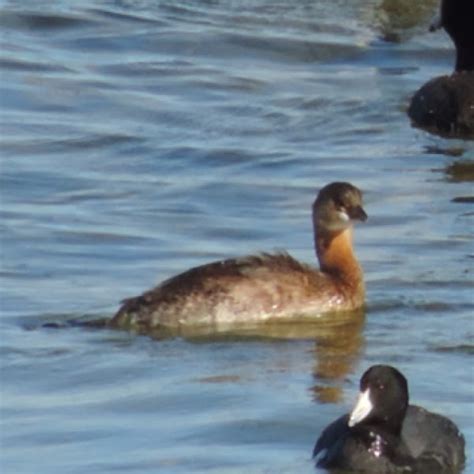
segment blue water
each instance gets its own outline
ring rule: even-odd
[[[412,401],[453,418],[466,437],[468,462],[465,472],[474,472],[474,443],[473,206],[463,198],[472,196],[474,142],[441,139],[412,128],[404,112],[411,94],[430,77],[450,72],[455,59],[447,34],[426,31],[437,2],[334,0],[288,2],[264,0],[180,1],[81,1],[76,2],[2,1],[0,13],[1,159],[0,172],[1,280],[0,467],[3,473],[269,473],[312,473],[311,450],[320,432],[331,420],[351,407],[361,373],[374,362],[399,366],[409,380]],[[314,263],[310,207],[317,189],[332,180],[349,180],[364,191],[369,221],[356,228],[356,250],[365,271],[368,292],[366,313],[351,323],[317,328],[294,325],[267,328],[266,333],[222,336],[197,335],[159,340],[118,331],[41,328],[42,323],[112,316],[122,298],[137,294],[163,279],[200,263],[264,250],[285,249],[301,260]]]

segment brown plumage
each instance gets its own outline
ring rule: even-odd
[[[262,253],[257,255],[220,261],[193,268],[167,280],[139,296],[125,300],[109,324],[113,327],[131,328],[144,331],[162,327],[176,328],[182,326],[245,323],[291,319],[297,317],[309,317],[328,312],[353,310],[363,305],[365,292],[362,271],[352,251],[352,223],[353,219],[364,220],[368,217],[362,208],[362,196],[360,190],[348,183],[332,183],[323,188],[318,195],[313,206],[313,218],[316,251],[321,267],[321,271],[299,262],[286,253]]]

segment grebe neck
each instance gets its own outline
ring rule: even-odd
[[[346,229],[337,233],[318,230],[315,236],[315,242],[316,252],[320,265],[321,271],[328,273],[347,281],[359,284],[363,280],[362,271],[354,255],[352,241],[352,226]]]

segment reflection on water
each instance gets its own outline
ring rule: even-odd
[[[414,2],[410,0],[383,0],[374,8],[375,18],[375,22],[379,27],[384,40],[392,42],[399,42],[407,37],[408,32],[411,30],[411,35],[413,35],[423,27],[428,28],[429,21],[433,17],[433,13],[439,4],[439,0],[427,0]]]
[[[454,161],[446,166],[445,171],[448,180],[454,182],[474,182],[474,162],[465,160],[457,160],[459,161]]]
[[[455,160],[446,165],[443,169],[433,171],[444,173],[446,181],[451,183],[474,182],[474,161],[465,159]],[[471,193],[470,195],[456,196],[451,199],[452,202],[457,203],[466,203],[470,204],[474,203],[474,197]],[[451,153],[446,153],[446,149],[443,153],[453,156],[459,156],[458,149],[454,149]]]
[[[365,318],[365,312],[361,311],[354,315],[353,321],[337,328],[333,328],[334,330],[317,340],[314,351],[315,360],[314,363],[313,375],[315,382],[312,388],[314,396],[314,400],[321,403],[337,403],[342,401],[343,395],[343,383],[349,375],[353,374],[362,352],[364,344],[363,330]]]
[[[301,339],[327,341],[331,341],[337,331],[359,331],[363,323],[365,311],[362,309],[354,311],[327,313],[313,317],[303,316],[296,321],[292,320],[267,321],[262,323],[220,323],[204,325],[185,325],[175,328],[163,326],[151,331],[147,329],[140,334],[146,335],[158,340],[177,337],[181,337],[191,340],[211,341],[245,339],[282,340]],[[107,323],[105,319],[100,318],[95,320],[79,321],[75,323],[80,326],[101,327]],[[66,321],[66,325],[71,321]]]
[[[153,331],[145,330],[142,335],[161,341],[176,338],[183,338],[194,343],[211,344],[242,341],[266,342],[275,341],[302,340],[314,342],[314,348],[311,352],[314,359],[312,374],[316,383],[311,389],[314,393],[315,401],[323,403],[336,403],[342,400],[342,383],[354,370],[364,344],[363,331],[365,319],[365,308],[350,312],[328,313],[318,316],[318,320],[301,318],[297,321],[277,322],[229,324],[192,326],[186,325],[178,328],[158,327]],[[94,319],[75,320],[62,316],[44,315],[42,319],[48,321],[40,326],[44,328],[65,329],[73,327],[85,328],[93,330],[106,330],[108,319],[103,317]],[[217,383],[238,381],[235,375],[219,375],[199,379],[199,381]],[[23,324],[26,329],[38,330],[38,321]]]
[[[466,149],[462,147],[453,147],[451,146],[441,147],[437,145],[435,146],[425,146],[425,153],[430,154],[437,154],[444,155],[448,157],[462,157],[466,153]]]
[[[151,336],[160,339],[180,336],[195,342],[208,343],[240,341],[302,340],[314,341],[314,348],[311,352],[314,359],[312,373],[316,383],[311,389],[314,394],[315,401],[323,403],[336,403],[342,401],[343,391],[342,383],[348,375],[352,374],[360,356],[364,341],[362,330],[364,326],[365,316],[365,310],[361,309],[353,312],[325,314],[317,322],[301,320],[297,322],[256,324],[250,325],[246,324],[214,327],[210,326],[194,327],[184,327],[178,330],[162,329],[158,330]],[[233,376],[219,376],[212,382],[232,380]],[[149,331],[145,334],[150,336]]]

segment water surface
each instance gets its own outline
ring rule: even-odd
[[[351,0],[287,1],[85,1],[77,2],[2,1],[1,6],[1,261],[1,468],[4,473],[164,473],[315,473],[310,457],[314,441],[327,423],[351,406],[361,373],[372,363],[397,365],[409,378],[412,401],[451,417],[466,435],[468,462],[465,472],[474,472],[473,351],[473,270],[472,142],[437,138],[410,127],[405,111],[410,95],[429,78],[452,70],[454,53],[446,33],[429,34],[426,29],[437,2]],[[369,221],[356,229],[356,248],[367,277],[367,310],[348,324],[340,321],[315,327],[295,324],[232,336],[188,335],[157,340],[124,332],[41,328],[43,322],[111,316],[122,298],[134,295],[172,274],[212,260],[264,250],[285,249],[303,261],[314,262],[309,208],[318,188],[333,180],[349,180],[364,190]]]

